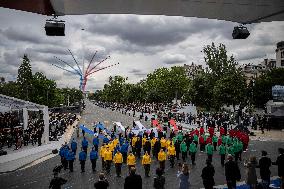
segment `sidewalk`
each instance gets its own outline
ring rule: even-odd
[[[50,143],[39,146],[26,149],[24,148],[17,151],[11,151],[11,153],[8,152],[8,154],[3,156],[0,156],[0,173],[2,173],[14,171],[23,167],[35,161],[48,155],[52,154],[52,150],[56,149],[60,150],[59,149],[63,143],[67,142],[68,144],[72,136],[74,130],[73,126],[76,126],[78,123],[78,121],[74,121],[73,125],[68,126],[67,130],[66,131],[61,138],[57,141],[51,141]],[[50,158],[52,157],[54,156],[50,156]]]
[[[262,134],[261,130],[256,130],[250,129],[250,131],[255,132],[253,133],[257,136],[251,136],[250,138],[251,140],[268,141],[284,141],[284,131],[280,130],[272,130],[268,131],[264,130],[264,134]]]

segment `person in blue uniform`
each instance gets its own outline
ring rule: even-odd
[[[88,142],[84,136],[84,139],[82,141],[82,147],[83,149],[87,154]]]
[[[79,153],[79,159],[81,166],[81,173],[84,172],[85,172],[85,163],[87,156],[86,152],[83,150]]]
[[[96,170],[96,162],[98,158],[98,153],[94,148],[96,147],[93,147],[90,153],[90,160],[92,164],[92,171],[95,172]]]
[[[75,155],[76,155],[77,147],[77,143],[73,137],[73,139],[71,143],[71,147],[72,151],[74,154]]]
[[[70,149],[67,155],[67,160],[69,164],[69,168],[70,172],[73,172],[73,164],[75,159],[75,155],[72,149]]]

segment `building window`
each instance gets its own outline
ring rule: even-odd
[[[284,68],[284,60],[281,60],[281,66],[283,66]]]
[[[284,51],[282,51],[281,54],[281,58],[284,58]]]

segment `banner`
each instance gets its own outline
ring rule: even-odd
[[[154,126],[156,126],[161,132],[162,130],[162,128],[159,123],[158,120],[154,119],[156,120],[152,120],[153,127]]]
[[[89,134],[93,136],[96,134],[91,130],[85,127],[85,125],[80,125],[79,128],[85,131],[85,133]],[[104,135],[100,134],[99,133],[98,138],[102,138],[100,139],[104,138]]]
[[[175,120],[171,119],[170,121],[170,125],[173,126],[175,131],[178,131],[178,129],[176,125]]]

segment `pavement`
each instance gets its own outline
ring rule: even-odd
[[[74,130],[74,126],[78,124],[78,123],[77,119],[73,124],[68,126],[65,133],[63,135],[58,141],[52,141],[46,144],[42,144],[41,146],[36,146],[38,145],[33,146],[30,144],[27,146],[23,146],[18,150],[13,150],[14,148],[13,147],[5,149],[8,153],[7,155],[1,156],[0,157],[0,173],[4,173],[14,171],[25,167],[32,163],[34,165],[36,160],[36,162],[41,162],[42,160],[46,160],[46,155],[50,158],[55,156],[57,155],[52,154],[52,150],[56,149],[60,150],[59,149],[63,143],[64,144],[65,142],[69,143],[70,140]]]
[[[34,165],[23,169],[19,169],[15,171],[6,173],[0,175],[0,180],[1,188],[10,189],[18,188],[29,189],[39,189],[47,188],[52,177],[52,171],[54,167],[60,163],[60,158],[58,154],[56,156]],[[139,120],[128,115],[123,115],[119,112],[109,110],[98,107],[86,101],[86,109],[83,114],[79,124],[83,124],[87,127],[91,129],[94,121],[102,121],[110,129],[112,126],[112,122],[119,121],[125,126],[131,126],[134,119]],[[86,173],[80,173],[80,165],[77,159],[74,163],[74,172],[70,174],[68,170],[60,172],[60,176],[68,180],[66,184],[62,187],[63,189],[78,188],[87,189],[94,188],[93,184],[98,180],[98,175],[101,170],[101,160],[99,159],[97,163],[97,170],[99,171],[93,173],[91,170],[91,163],[88,158],[86,162]],[[266,141],[252,140],[249,145],[249,150],[243,154],[243,161],[254,155],[259,158],[261,154],[261,150],[266,150],[273,162],[275,161],[278,154],[277,150],[279,147],[283,147],[283,141]],[[190,176],[191,189],[203,188],[202,180],[200,176],[202,169],[205,165],[205,161],[207,157],[204,153],[198,151],[197,155],[196,166],[191,165]],[[171,169],[168,162],[166,162],[166,169],[165,173],[166,181],[165,189],[173,189],[178,188],[179,181],[176,176],[177,170],[177,166]],[[107,177],[109,181],[111,189],[118,189],[123,188],[124,179],[127,175],[127,169],[126,165],[122,165],[122,177],[120,178],[115,177],[115,170],[113,165],[111,168],[111,173]],[[157,161],[153,159],[151,167],[151,178],[144,178],[144,170],[141,164],[141,160],[137,160],[137,170],[138,174],[141,174],[143,181],[143,188],[153,188],[153,177],[155,174],[155,170],[158,166]],[[221,165],[219,156],[216,151],[213,156],[213,165],[215,168],[215,176],[214,176],[216,185],[223,185],[225,182],[224,169]],[[245,178],[245,169],[242,162],[239,162],[239,164],[242,176],[242,182]],[[277,176],[277,166],[271,166],[271,176]],[[73,137],[77,140],[78,144],[81,144],[82,138],[82,134],[78,139],[73,132]],[[87,135],[87,139],[91,144],[92,140],[92,136]],[[141,122],[147,127],[149,127],[149,123]],[[259,170],[256,171],[259,178]],[[190,164],[189,160],[186,162]],[[78,159],[78,153],[76,157]],[[89,146],[88,153],[90,150]]]

